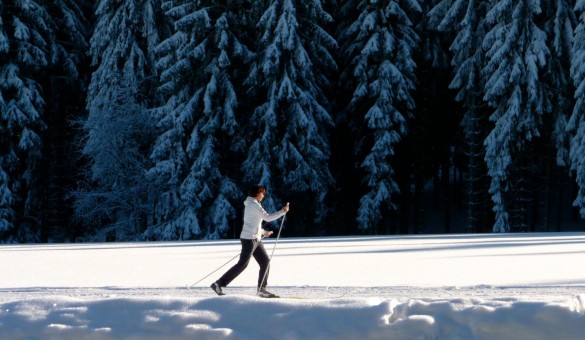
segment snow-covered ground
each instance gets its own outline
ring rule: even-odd
[[[185,287],[197,281],[238,255],[240,247],[238,240],[189,242],[22,245],[0,247],[0,339],[368,339],[584,339],[585,333],[585,233],[550,233],[542,234],[437,235],[321,238],[281,238],[274,253],[268,289],[281,295],[282,299],[262,299],[254,296],[258,267],[255,262],[226,289],[227,296],[219,297],[208,288],[236,259],[189,290]],[[267,251],[272,252],[274,240],[265,240]]]

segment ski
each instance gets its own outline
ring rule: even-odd
[[[279,298],[279,296],[268,291],[264,288],[257,290],[257,294],[259,297],[266,298]]]
[[[322,297],[314,296],[281,296],[281,298],[286,299],[290,299],[309,300],[333,300],[342,298],[346,296],[346,294],[341,294],[343,295],[331,296],[320,296]]]

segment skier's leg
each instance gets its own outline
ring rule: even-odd
[[[260,267],[259,275],[258,280],[258,290],[267,286],[269,271],[269,262],[270,260],[264,247],[262,242],[258,240],[256,248],[253,253],[253,255]]]
[[[221,287],[225,287],[231,283],[235,278],[245,270],[248,265],[254,251],[255,245],[253,240],[241,239],[242,247],[240,256],[239,261],[224,274],[220,279],[215,282]]]

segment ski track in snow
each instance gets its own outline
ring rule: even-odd
[[[288,297],[308,299],[377,298],[395,300],[401,302],[406,302],[410,300],[435,301],[447,301],[451,299],[482,299],[507,301],[514,300],[541,302],[563,302],[579,296],[585,293],[585,286],[514,286],[502,287],[481,285],[465,287],[409,287],[323,287],[311,286],[289,287],[284,286],[270,287],[270,291],[284,298]],[[195,298],[199,299],[216,297],[215,293],[208,287],[194,287],[189,290],[185,287],[169,288],[104,287],[94,288],[49,288],[33,287],[31,288],[0,289],[0,303],[22,300],[55,297],[65,297],[81,299],[130,298],[185,299]],[[256,288],[232,286],[223,289],[228,296],[254,296]]]

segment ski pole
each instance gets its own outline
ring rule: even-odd
[[[196,282],[192,284],[187,286],[188,289],[192,289],[191,288],[199,283],[219,270],[225,266],[237,257],[241,255],[239,254],[238,254],[232,258],[216,269],[207,275]]]
[[[280,237],[281,232],[283,228],[285,217],[287,215],[283,215],[282,222],[281,220],[281,225],[279,229],[275,243],[270,256],[269,259],[266,271],[265,271],[262,279],[261,284],[258,288],[259,289],[263,286],[268,272],[270,267],[270,263],[272,258],[277,244]]]

